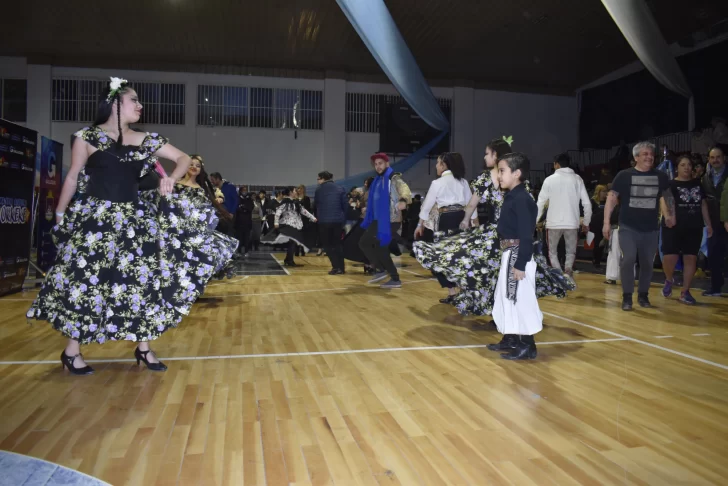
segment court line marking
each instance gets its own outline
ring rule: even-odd
[[[728,366],[685,353],[673,350],[668,348],[610,331],[588,324],[548,312],[543,312],[543,314],[574,324],[614,336],[623,340],[627,340],[638,343],[695,361],[725,370],[728,370]],[[349,287],[344,287],[342,288],[320,289],[297,291],[282,292],[258,294],[238,294],[218,296],[206,296],[210,298],[238,297],[253,296],[279,295],[320,292],[339,290],[349,290],[353,288]],[[0,302],[7,301],[29,301],[34,299],[0,299]],[[409,283],[416,283],[427,282],[431,280],[425,280],[418,282],[406,282]],[[6,362],[0,362],[1,365]],[[402,348],[406,350],[410,348]]]
[[[410,270],[405,269],[403,268],[398,269],[400,270],[407,273],[418,276],[418,277],[427,278],[427,275],[423,275]]]
[[[682,352],[673,350],[665,347],[627,336],[578,321],[547,312],[543,312],[543,314],[574,324],[611,335],[617,337],[624,338],[630,341],[638,343],[679,356],[705,364],[719,368],[724,370],[728,370],[728,365],[718,363]]]
[[[695,333],[697,334],[692,334],[692,336],[709,336],[712,334],[706,333]]]
[[[669,335],[665,335],[663,336],[654,336],[655,339],[664,339],[670,338],[674,337]]]
[[[270,256],[277,262],[279,266],[286,274],[286,275],[290,276],[292,274],[284,267],[286,266],[282,265],[281,261],[277,259],[275,255],[273,253],[269,253]]]
[[[207,287],[221,285],[227,285],[235,283],[238,283],[249,278],[249,276],[244,276],[242,277],[237,277],[234,279],[229,279],[226,281],[218,282],[214,282],[207,285]]]
[[[479,349],[486,348],[488,344],[475,344],[469,345],[420,346],[391,348],[377,348],[353,350],[315,351],[311,352],[256,354],[227,355],[181,357],[159,357],[160,360],[169,361],[196,361],[209,360],[234,359],[278,358],[335,355],[341,355],[375,353],[414,351],[428,351],[470,349]],[[625,341],[629,338],[605,338],[603,339],[595,339],[543,342],[539,342],[538,346],[612,342]],[[38,360],[36,361],[0,361],[0,365],[39,365],[43,364],[58,365],[59,360]],[[87,363],[101,363],[136,362],[136,359],[123,359],[108,359],[86,360]]]

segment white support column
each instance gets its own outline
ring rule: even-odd
[[[334,179],[342,179],[349,175],[346,171],[346,133],[345,129],[346,111],[346,81],[339,79],[332,79],[326,78],[324,89],[324,146],[321,170],[326,170],[334,174]]]
[[[52,77],[50,65],[40,65],[28,64],[27,69],[27,127],[38,132],[38,142],[40,145],[40,137],[44,136],[48,138],[52,138],[51,115],[51,101]],[[59,140],[62,143],[68,143],[67,141]]]
[[[482,169],[482,152],[479,147],[476,147],[474,133],[474,88],[456,87],[453,90],[452,117],[451,116],[452,136],[452,150],[461,154],[465,161],[467,169],[467,178],[472,180]]]

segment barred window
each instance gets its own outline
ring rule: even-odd
[[[250,88],[199,85],[198,90],[198,125],[213,126],[217,125],[224,126],[289,129],[318,130],[323,129],[323,93],[320,91],[266,88],[256,87]]]
[[[346,132],[358,132],[375,133],[379,131],[379,99],[380,95],[365,93],[346,93]]]
[[[27,122],[27,80],[23,79],[0,79],[0,117],[14,122]]]
[[[68,121],[86,123],[94,123],[99,100],[107,85],[107,80],[88,79],[60,78],[52,80],[52,121]],[[177,125],[185,125],[185,84],[178,84],[130,81],[130,85],[135,89],[144,108],[139,123],[146,124]]]
[[[220,86],[198,85],[198,117],[197,124],[204,126],[217,126],[240,127],[248,126],[248,93],[247,88],[239,87],[228,87]]]
[[[179,84],[139,82],[137,83],[130,83],[139,96],[139,100],[143,107],[142,116],[139,123],[144,124],[179,125],[184,125],[185,121],[185,84]]]
[[[273,115],[273,94],[274,90],[271,88],[250,88],[250,97],[251,101],[250,110],[250,127],[257,127],[274,128]]]
[[[400,95],[381,95],[366,93],[346,93],[346,132],[379,133],[380,101],[383,100],[398,103],[407,103]],[[448,111],[451,107],[451,100],[446,98],[437,98],[438,103],[444,111]]]

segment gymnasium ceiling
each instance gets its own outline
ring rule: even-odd
[[[27,0],[4,2],[0,55],[26,56],[30,63],[76,66],[322,78],[326,75],[352,80],[379,82],[386,78],[334,0],[125,0],[121,1]],[[486,88],[567,94],[637,58],[599,0],[384,0],[429,82],[436,86],[462,85]],[[706,32],[721,19],[728,19],[728,0],[647,0],[669,44],[689,37],[693,32]]]

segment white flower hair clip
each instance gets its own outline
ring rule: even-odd
[[[110,77],[110,91],[107,97],[107,103],[111,103],[114,98],[122,87],[129,82],[125,79],[114,77]]]

